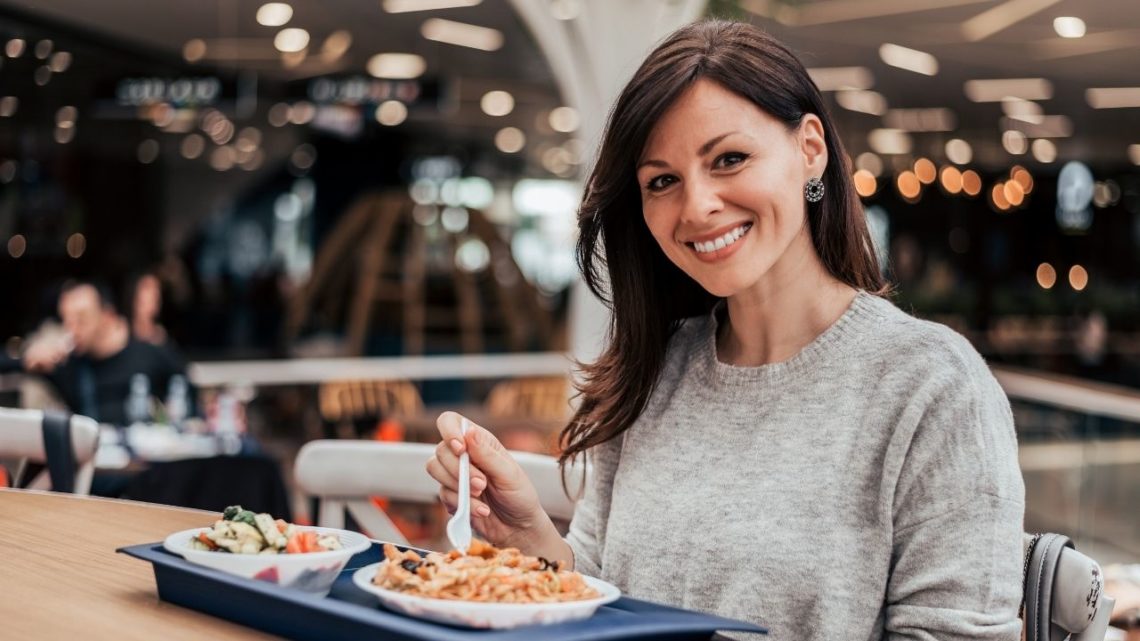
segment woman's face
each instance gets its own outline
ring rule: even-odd
[[[822,176],[828,158],[820,120],[808,113],[794,131],[750,101],[709,80],[700,79],[676,100],[652,130],[637,169],[644,218],[650,231],[669,259],[714,296],[727,297],[793,279],[804,259],[818,261],[805,220],[804,184],[809,178]]]

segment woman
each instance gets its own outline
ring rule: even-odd
[[[843,149],[817,89],[792,53],[763,32],[743,23],[707,22],[683,27],[652,52],[623,91],[611,116],[580,212],[579,257],[587,284],[601,296],[604,270],[613,314],[608,348],[597,362],[585,367],[579,409],[563,432],[564,460],[588,453],[595,471],[564,540],[540,508],[533,488],[492,434],[477,426],[460,438],[458,414],[446,413],[437,421],[443,440],[427,467],[449,509],[456,505],[457,454],[470,451],[474,525],[490,542],[574,564],[575,569],[613,582],[630,595],[767,624],[774,639],[1017,639],[1020,631],[1022,490],[1010,405],[980,357],[962,337],[941,326],[915,319],[889,304]]]

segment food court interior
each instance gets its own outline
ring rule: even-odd
[[[156,346],[174,369],[160,379],[128,372],[122,395],[103,416],[91,492],[214,510],[227,492],[301,522],[314,522],[313,503],[293,478],[298,450],[317,439],[433,442],[438,412],[457,408],[493,431],[512,449],[553,455],[572,404],[573,363],[598,355],[607,311],[582,285],[574,256],[577,205],[610,102],[652,44],[675,27],[706,15],[749,21],[773,33],[800,54],[840,128],[879,258],[901,308],[958,330],[984,355],[1013,404],[1027,495],[1026,530],[1065,532],[1140,596],[1140,91],[1134,63],[1140,48],[1140,4],[1107,0],[337,0],[146,2],[137,0],[0,0],[0,350],[11,366],[0,372],[0,407],[82,409],[51,374],[80,343],[61,317],[61,295],[90,283],[137,340]],[[427,546],[442,537],[443,510],[377,499],[407,539]],[[28,368],[25,356],[44,344],[63,350],[51,366]],[[6,460],[5,483],[18,484],[16,460]],[[202,475],[225,475],[226,484],[203,482]]]

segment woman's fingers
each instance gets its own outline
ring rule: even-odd
[[[454,514],[457,508],[458,502],[458,494],[453,490],[442,488],[439,494],[441,501],[449,514]],[[471,510],[472,514],[484,517],[490,516],[491,511],[488,505],[478,499],[473,497],[471,500]]]
[[[453,490],[458,488],[459,464],[458,458],[450,455],[445,445],[441,443],[436,449],[435,453],[428,461],[425,468],[429,475],[443,486]],[[480,496],[487,486],[486,476],[476,467],[472,464],[470,472],[471,493],[475,496]]]

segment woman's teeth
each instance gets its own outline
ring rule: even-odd
[[[746,223],[737,228],[726,233],[722,236],[711,241],[704,242],[688,243],[697,253],[710,253],[722,249],[733,244],[747,232],[752,227],[752,223]]]

